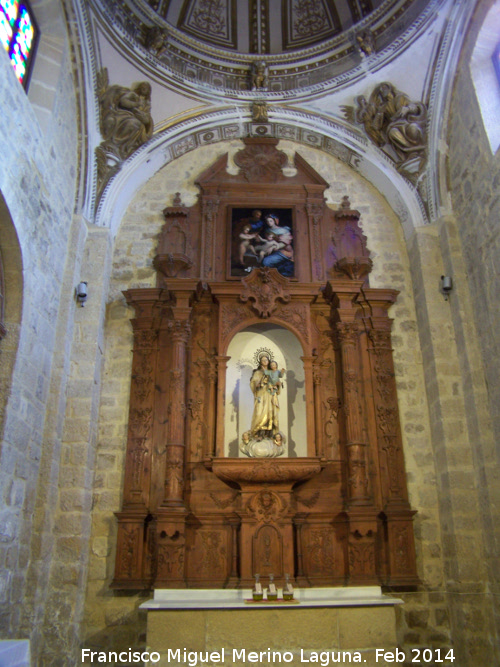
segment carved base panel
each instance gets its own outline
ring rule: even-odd
[[[334,517],[330,515],[311,515],[301,529],[301,550],[303,562],[303,573],[309,585],[313,586],[334,585],[342,585],[346,583],[348,576],[348,565],[347,542],[348,527],[345,515]]]
[[[377,548],[378,522],[377,512],[370,508],[356,508],[347,512],[349,519],[348,551],[349,557],[349,583],[357,585],[380,584],[380,554]]]
[[[231,565],[233,553],[232,528],[227,522],[224,516],[189,516],[186,526],[186,577],[189,587],[208,588],[221,588],[226,586],[231,574]]]
[[[156,566],[154,588],[186,588],[185,566],[186,544],[186,529],[185,516],[173,513],[172,514],[162,513],[156,519],[156,551],[155,558]]]
[[[399,513],[390,515],[386,514],[384,518],[384,537],[386,541],[387,561],[388,570],[385,584],[391,588],[406,587],[413,587],[421,583],[416,573],[416,558],[412,518],[415,512],[410,510],[403,511]]]
[[[146,513],[125,512],[116,513],[118,521],[117,554],[115,569],[115,576],[111,588],[124,589],[144,589],[151,587],[151,573],[146,570],[149,562],[147,544],[148,523]]]

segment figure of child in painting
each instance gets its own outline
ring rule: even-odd
[[[265,370],[265,375],[269,378],[268,383],[268,391],[273,394],[279,394],[282,386],[281,380],[285,373],[285,369],[278,370],[278,363],[274,360],[270,362],[269,370]]]
[[[257,238],[260,238],[257,231],[253,232],[250,224],[246,224],[239,235],[240,242],[239,247],[239,261],[242,266],[244,263],[245,252],[249,251],[256,256],[255,250],[251,244],[251,241]]]
[[[285,244],[278,241],[278,237],[272,232],[267,232],[264,239],[260,236],[257,237],[260,242],[255,248],[259,255],[261,261],[266,256],[270,255],[271,253],[284,247]]]

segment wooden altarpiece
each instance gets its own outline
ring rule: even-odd
[[[123,506],[119,513],[114,589],[250,586],[257,571],[263,578],[272,573],[279,584],[287,573],[301,586],[380,584],[396,588],[417,585],[412,514],[408,500],[391,345],[391,321],[387,312],[398,294],[392,289],[370,289],[368,280],[372,265],[359,222],[360,215],[345,196],[337,212],[324,205],[327,183],[296,153],[293,168],[274,139],[245,139],[245,147],[234,157],[240,173],[229,174],[225,155],[198,179],[199,202],[188,209],[177,193],[173,206],[164,209],[165,221],[155,259],[157,288],[129,289],[124,296],[136,313],[132,322],[134,343]],[[228,344],[238,332],[257,323],[282,326],[300,341],[305,382],[306,455],[289,458],[228,457],[224,449],[225,388]],[[239,277],[231,266],[231,212],[262,208],[288,210],[293,220],[294,275],[286,277],[275,268],[258,266]]]

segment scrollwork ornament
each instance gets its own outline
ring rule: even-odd
[[[165,485],[172,493],[168,495],[174,495],[181,494],[184,486],[183,467],[183,461],[179,458],[173,458],[168,460],[167,465],[165,481]]]
[[[410,569],[409,548],[409,531],[407,526],[400,527],[392,527],[393,535],[393,539],[395,558],[395,568],[397,572],[406,572]]]
[[[202,540],[202,544],[203,556],[201,560],[201,571],[206,574],[211,574],[213,575],[219,572],[223,572],[226,559],[226,551],[223,545],[223,538],[219,531],[200,531],[200,535]]]
[[[275,313],[275,317],[281,319],[289,324],[300,333],[307,342],[310,342],[307,312],[306,307],[302,304],[287,303],[283,305],[279,304],[276,309]]]
[[[393,406],[387,406],[379,405],[377,408],[377,418],[379,426],[384,435],[389,435],[393,436],[396,435],[398,419],[397,408]]]
[[[170,370],[170,379],[171,395],[174,396],[178,395],[182,388],[184,375],[184,372],[180,370]]]
[[[135,408],[130,410],[129,425],[130,431],[134,437],[141,438],[146,438],[152,424],[152,408]]]
[[[120,567],[121,571],[131,577],[133,573],[135,556],[138,539],[138,527],[134,526],[124,527],[123,532],[124,538],[121,546]]]
[[[291,298],[288,289],[288,279],[280,275],[275,269],[263,268],[253,270],[248,278],[241,279],[244,288],[240,296],[240,300],[245,303],[249,301],[252,307],[260,317],[265,318],[270,317],[277,307],[278,300],[285,303],[289,302]]]
[[[236,327],[242,322],[246,320],[251,314],[249,308],[241,305],[223,304],[221,308],[221,315],[220,320],[222,323],[222,336],[223,340],[226,340],[235,327]]]
[[[401,492],[401,485],[399,471],[399,464],[398,466],[400,449],[395,436],[384,436],[385,445],[382,447],[386,454],[390,488],[391,493],[396,496]]]
[[[310,553],[311,562],[316,569],[325,573],[331,573],[335,566],[334,543],[332,530],[326,529],[310,530],[310,541],[307,548]]]
[[[148,451],[143,445],[143,439],[138,439],[137,444],[130,452],[131,457],[130,458],[132,465],[132,490],[141,490],[142,477],[144,466],[144,459]]]
[[[375,566],[375,548],[374,541],[371,534],[364,538],[360,536],[360,539],[356,533],[354,537],[358,539],[351,539],[349,543],[349,562],[351,574],[362,575],[370,575],[374,572]]]
[[[274,145],[260,144],[262,145],[248,145],[234,156],[234,162],[239,167],[243,176],[247,181],[252,182],[259,180],[265,180],[269,182],[276,182],[282,175],[282,170],[288,163],[288,159],[286,155],[283,151],[278,151]]]

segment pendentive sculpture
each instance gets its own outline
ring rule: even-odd
[[[279,402],[278,397],[281,392],[282,384],[282,379],[285,373],[285,369],[278,370],[277,362],[273,360],[269,351],[261,351],[257,353],[258,367],[254,370],[250,380],[250,384],[254,398],[254,407],[250,431],[243,433],[240,451],[250,457],[277,457],[283,454],[286,437],[279,429]]]
[[[413,175],[421,173],[425,163],[426,141],[426,129],[427,109],[425,103],[411,101],[408,95],[396,89],[394,85],[387,82],[383,82],[374,88],[368,100],[363,95],[356,98],[357,108],[346,106],[341,108],[347,120],[363,124],[366,132],[370,139],[388,155],[396,164],[398,171]]]
[[[98,177],[98,195],[99,197],[110,178],[120,169],[123,162],[152,136],[154,123],[151,114],[151,85],[144,81],[133,84],[131,88],[119,85],[109,85],[108,69],[104,68],[98,78],[98,96],[100,112],[100,129],[103,140],[96,150]]]

